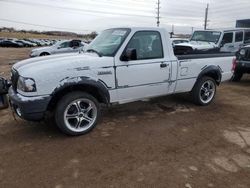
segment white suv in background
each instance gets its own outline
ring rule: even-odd
[[[233,28],[235,29],[217,30],[198,30],[194,32],[189,42],[181,43],[174,46],[174,50],[176,55],[189,54],[202,53],[206,53],[211,52],[209,53],[222,52],[237,52],[240,48],[246,44],[250,43],[250,29],[238,28]]]
[[[31,57],[44,56],[53,54],[68,53],[76,52],[83,48],[87,46],[88,45],[80,40],[63,40],[65,41],[60,41],[55,44],[51,46],[38,48],[32,50],[30,56]]]

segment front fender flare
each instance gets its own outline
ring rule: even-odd
[[[67,77],[63,79],[60,81],[60,85],[54,89],[54,90],[52,93],[52,97],[58,93],[66,89],[78,89],[76,88],[83,89],[84,91],[84,87],[88,87],[95,88],[98,93],[96,94],[100,95],[100,96],[102,100],[105,104],[109,104],[110,102],[110,96],[109,92],[107,88],[100,80],[96,80],[89,77],[84,77],[84,76],[82,77],[73,77],[71,78]]]

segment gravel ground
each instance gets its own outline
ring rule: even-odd
[[[148,102],[137,102],[102,110],[103,117],[98,126],[89,134],[77,137],[69,137],[60,133],[54,124],[48,122],[34,123],[14,119],[9,109],[0,111],[0,187],[16,187],[20,188],[37,187],[67,188],[74,187],[136,187],[201,188],[211,187],[220,188],[250,188],[250,77],[246,76],[240,83],[224,83],[219,88],[214,103],[206,107],[194,106],[186,95],[169,96],[155,99]],[[28,57],[29,49],[0,48],[0,75],[9,76],[10,64],[17,61]]]

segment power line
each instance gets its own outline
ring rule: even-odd
[[[141,6],[142,5],[152,6],[152,3],[143,1],[130,0],[130,1],[125,2],[130,4],[133,3],[135,5]],[[111,2],[112,4],[115,3],[120,3],[124,4],[124,1],[122,0],[105,0]]]
[[[71,30],[72,32],[72,30],[77,31],[92,31],[90,30],[86,30],[74,29],[70,28],[58,27],[50,26],[46,25],[36,24],[26,22],[18,21],[7,19],[0,18],[0,21],[10,22],[12,23],[16,23],[28,25],[35,26],[43,27],[53,29],[67,30]]]
[[[121,10],[137,11],[149,13],[149,12],[152,13],[152,8],[149,8],[151,7],[146,5],[140,4],[134,4],[137,1],[132,1],[132,4],[136,5],[135,6],[131,6],[131,3],[128,3],[128,1],[125,5],[124,2],[117,3],[117,1],[107,2],[108,1],[103,1],[97,0],[99,1],[91,0],[92,1],[88,0],[82,1],[71,0],[71,1],[67,2],[71,4],[84,6],[88,5],[96,7],[96,6],[100,7],[105,8],[107,7],[109,10],[113,8],[110,7],[119,8],[123,9]],[[55,2],[51,0],[49,0],[52,2]],[[64,5],[66,4],[65,2]]]
[[[0,0],[0,2],[3,2],[12,3],[26,5],[35,6],[41,6],[53,8],[65,10],[69,10],[74,11],[83,12],[84,14],[89,13],[93,13],[111,15],[118,15],[123,16],[136,17],[134,16],[141,17],[146,17],[148,18],[152,16],[148,15],[132,14],[121,13],[111,12],[102,11],[92,10],[81,8],[77,8],[67,7],[51,5],[46,4],[42,3],[27,2],[23,1],[11,0]],[[25,4],[23,3],[25,2]]]

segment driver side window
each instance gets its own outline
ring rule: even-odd
[[[139,31],[141,32],[136,32],[128,44],[126,49],[135,49],[136,51],[136,58],[137,60],[152,59],[163,58],[163,50],[160,33],[156,31]]]

